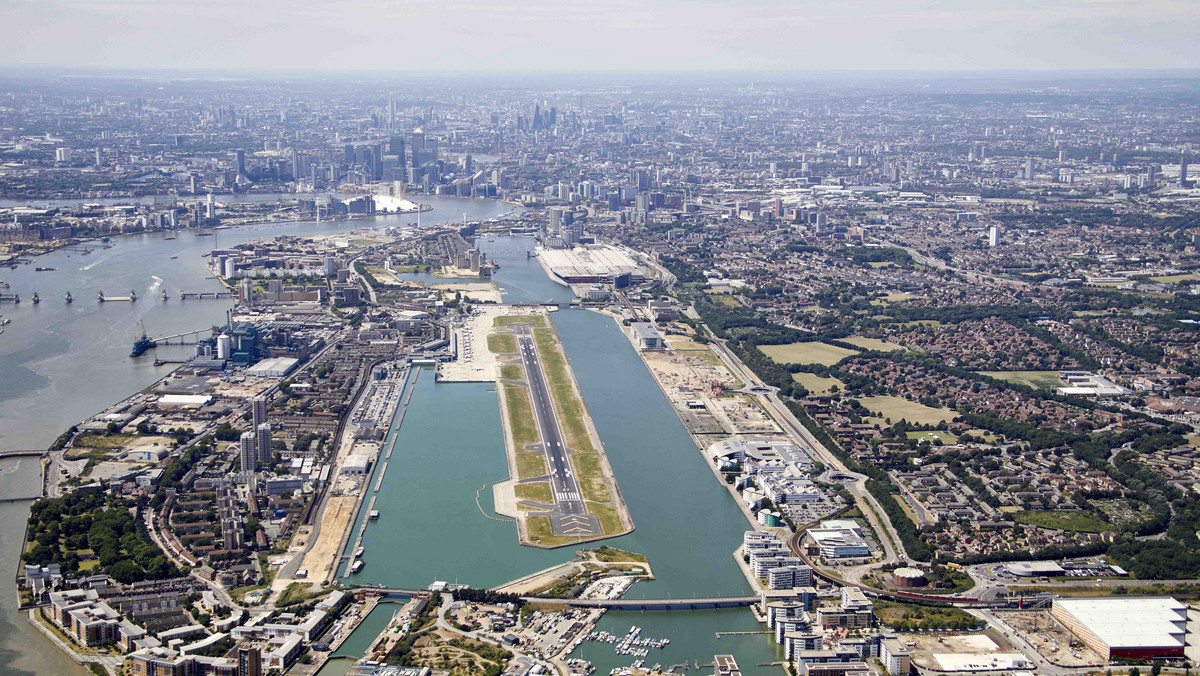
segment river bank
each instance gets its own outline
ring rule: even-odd
[[[6,319],[12,319],[0,340],[0,450],[46,448],[65,430],[115,401],[149,386],[174,369],[175,365],[155,366],[152,359],[130,359],[129,348],[137,324],[142,320],[152,335],[171,335],[223,322],[231,302],[224,300],[173,302],[150,301],[162,288],[213,291],[222,289],[205,269],[202,256],[216,246],[230,246],[280,235],[308,236],[338,234],[364,225],[365,221],[293,222],[242,226],[219,230],[215,237],[182,230],[126,235],[112,240],[112,247],[83,256],[67,247],[44,254],[42,266],[58,268],[51,272],[36,272],[32,265],[0,270],[0,276],[23,295],[38,290],[44,302],[2,306]],[[3,575],[0,584],[0,661],[8,674],[88,674],[46,641],[18,610],[15,575]],[[0,569],[15,573],[24,544],[24,529],[30,501],[0,502]],[[465,211],[469,220],[484,220],[512,210],[494,200],[433,197],[433,217],[422,216],[423,224],[458,222]],[[134,288],[146,300],[135,303],[84,303],[98,291],[122,293]],[[375,227],[415,225],[415,217],[377,217]],[[189,348],[159,348],[166,357],[188,357]],[[11,497],[9,483],[0,478],[0,498]],[[72,291],[77,301],[69,304],[61,301],[66,292]],[[40,485],[36,475],[22,481],[27,485]],[[21,462],[41,472],[40,463]],[[14,461],[4,460],[0,467],[7,467]]]
[[[736,596],[751,590],[731,554],[741,543],[747,520],[733,497],[714,478],[686,430],[617,322],[594,312],[566,309],[549,315],[561,340],[563,349],[637,530],[602,543],[648,557],[655,580],[638,582],[624,595],[628,598],[678,598],[705,595]],[[424,381],[417,385],[404,426],[398,432],[392,466],[380,490],[381,520],[368,524],[365,539],[368,563],[356,581],[419,589],[438,579],[489,588],[519,580],[547,582],[574,567],[565,551],[520,547],[509,524],[492,521],[479,512],[494,507],[487,490],[474,502],[480,487],[507,474],[499,399],[494,383],[457,383]],[[766,636],[715,637],[715,631],[762,631],[748,609],[654,613],[607,612],[597,628],[624,635],[631,623],[656,625],[653,634],[673,638],[662,663],[710,663],[715,652],[733,652],[749,674],[778,675],[779,666],[756,667],[780,661],[780,649]],[[570,290],[551,281],[538,262],[527,256],[530,240],[499,236],[480,249],[502,265],[496,281],[507,303],[571,300]],[[586,642],[571,656],[591,659],[601,674],[632,659],[612,652],[612,647]],[[332,661],[321,674],[342,672],[344,665]]]

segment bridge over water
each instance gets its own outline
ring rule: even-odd
[[[760,601],[759,596],[738,596],[736,597],[715,597],[660,599],[568,599],[561,602],[566,605],[574,607],[606,608],[612,610],[692,610],[750,606]]]

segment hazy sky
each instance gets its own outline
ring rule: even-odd
[[[6,30],[0,45],[0,65],[219,70],[596,70],[891,70],[1155,68],[1200,67],[1200,0],[719,0],[423,0],[324,0],[0,0],[0,23]]]

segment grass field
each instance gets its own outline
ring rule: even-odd
[[[792,363],[803,364],[819,364],[827,366],[835,364],[847,357],[859,352],[819,342],[805,342],[780,345],[759,345],[759,350],[776,362],[782,364]]]
[[[401,284],[403,281],[396,277],[394,273],[377,266],[367,266],[366,269],[376,280],[380,284],[386,286],[393,286]]]
[[[1113,526],[1087,513],[1071,511],[1023,511],[1013,514],[1013,519],[1018,523],[1065,531],[1094,533],[1111,530]]]
[[[974,437],[983,439],[986,443],[996,443],[999,441],[999,437],[992,432],[976,428],[972,428],[962,433],[964,434],[968,434]]]
[[[569,368],[552,328],[544,327],[535,329],[534,336],[545,377],[549,386],[566,444],[574,453],[569,457],[589,513],[597,517],[604,532],[608,534],[619,533],[622,528],[616,495],[610,490],[604,474],[600,452],[593,444],[587,428],[587,412],[582,399],[576,392],[570,377]]]
[[[515,336],[507,334],[492,334],[487,337],[488,348],[490,352],[497,354],[515,354],[517,351],[517,345]]]
[[[517,364],[505,364],[501,366],[501,378],[507,380],[520,381],[524,381],[524,375],[522,367]]]
[[[818,394],[824,394],[830,392],[834,386],[838,386],[840,390],[844,388],[844,384],[836,378],[819,376],[809,373],[799,372],[792,375],[793,380],[800,384],[811,393]]]
[[[536,426],[529,395],[523,386],[503,384],[507,407],[510,427],[516,452],[518,478],[526,478],[546,475],[547,470],[543,456],[536,452],[525,450],[525,446],[538,443],[540,439]]]
[[[648,560],[646,556],[603,545],[592,551],[598,560],[605,562],[623,561],[633,561],[648,564]]]
[[[864,408],[886,419],[890,419],[893,423],[903,419],[915,424],[932,425],[953,419],[957,414],[950,410],[930,407],[898,397],[888,396],[877,396],[858,399]]]
[[[841,341],[855,345],[866,350],[880,351],[887,352],[905,349],[902,346],[882,340],[864,337],[856,336],[843,339]]]
[[[910,431],[906,433],[908,438],[912,439],[923,440],[928,440],[932,443],[934,439],[938,439],[947,444],[952,444],[957,442],[958,438],[950,432],[938,430],[930,431]]]
[[[919,524],[921,523],[912,507],[902,495],[898,494],[893,494],[893,498],[901,507],[910,520],[915,524]]]
[[[540,315],[526,316],[516,316],[503,315],[494,317],[493,326],[497,327],[501,327],[516,323],[527,323],[536,326],[545,326],[544,317]]]
[[[924,326],[937,327],[942,326],[942,322],[935,320],[914,320],[916,321],[905,322],[898,325],[903,328],[911,328],[919,326]]]
[[[1066,384],[1058,375],[1058,371],[993,371],[989,372],[979,372],[980,374],[1010,383],[1021,384],[1040,389],[1051,391]]]
[[[883,624],[890,626],[902,625],[908,628],[935,628],[975,626],[984,622],[955,607],[938,607],[922,605],[896,603],[888,601],[876,601],[874,605],[875,613]]]
[[[531,540],[544,546],[551,547],[566,545],[576,542],[579,539],[575,537],[557,536],[553,535],[549,518],[544,516],[530,516],[526,518],[527,529]]]
[[[593,446],[585,422],[586,413],[582,401],[575,393],[567,369],[565,359],[549,329],[539,329],[534,332],[538,351],[562,427],[567,445],[580,452],[592,452],[596,450]]]
[[[1200,275],[1193,273],[1190,274],[1182,274],[1166,276],[1152,277],[1151,276],[1150,281],[1161,283],[1173,284],[1175,283],[1200,280]]]
[[[896,302],[900,302],[917,298],[920,298],[921,296],[900,292],[902,293],[897,293],[889,294],[881,298],[877,298],[871,301],[871,304],[878,306]]]
[[[552,505],[554,502],[551,488],[549,482],[532,482],[516,484],[515,489],[515,494],[518,500],[529,500],[544,504]]]
[[[297,604],[315,596],[309,584],[297,582],[293,582],[285,588],[276,601],[276,606],[285,606]]]
[[[597,517],[604,532],[615,533],[621,531],[621,520],[603,475],[598,452],[572,456],[572,464],[576,470],[581,493],[586,503],[588,512]]]
[[[128,435],[119,434],[107,435],[83,434],[75,442],[76,447],[84,446],[82,447],[105,449],[122,449],[131,446],[136,441],[137,437]]]

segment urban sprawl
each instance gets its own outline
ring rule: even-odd
[[[62,299],[0,281],[0,328],[16,332],[31,304],[225,302],[225,321],[169,337],[138,326],[129,358],[167,365],[154,382],[66,430],[41,456],[44,497],[32,502],[18,574],[23,613],[52,644],[95,672],[139,676],[337,674],[585,674],[596,670],[581,650],[617,651],[620,673],[784,673],[811,676],[928,673],[1184,673],[1196,660],[1187,628],[1200,588],[1200,193],[1188,165],[1200,137],[1200,81],[1180,77],[896,81],[865,76],[809,79],[595,76],[542,81],[292,82],[150,78],[6,80],[0,114],[0,277],[64,248],[86,254],[138,233],[211,233],[204,260],[210,286],[113,297],[82,286]],[[604,543],[655,517],[628,506],[554,321],[558,312],[600,312],[623,331],[719,485],[745,516],[745,536],[727,560],[745,576],[747,592],[670,599],[655,591],[655,559]],[[567,551],[571,561],[489,589],[449,575],[405,588],[366,583],[370,527],[385,533],[407,515],[376,509],[380,488],[392,473],[423,471],[397,434],[420,381],[491,383],[504,433],[493,442],[510,476],[462,499],[525,547]],[[736,648],[665,660],[673,636],[642,633],[642,612],[700,613],[727,606],[752,613],[760,629],[748,638],[779,645],[777,662],[739,665]],[[505,263],[488,253],[496,242],[522,242],[548,279],[571,290],[574,301],[506,301]],[[344,222],[340,234],[286,234],[222,247],[222,232],[244,225]],[[504,202],[496,218],[431,221],[433,196]],[[382,603],[392,609],[358,655],[331,657]],[[662,476],[665,496],[696,489]],[[616,614],[627,634],[597,627]]]

